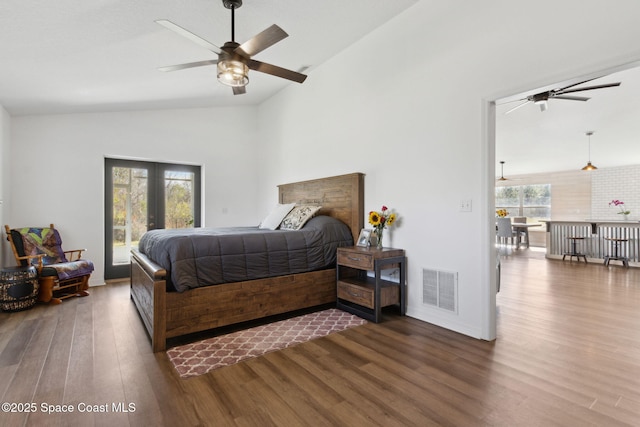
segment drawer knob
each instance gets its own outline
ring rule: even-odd
[[[349,256],[348,259],[352,261],[361,261],[361,259],[357,257],[353,257]]]

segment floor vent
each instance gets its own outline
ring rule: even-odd
[[[443,309],[457,313],[457,291],[458,273],[449,272],[427,269],[423,269],[423,303],[429,305],[435,306]]]

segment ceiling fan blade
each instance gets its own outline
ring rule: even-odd
[[[154,21],[164,27],[196,43],[205,48],[218,54],[221,52],[221,49],[213,44],[193,33],[168,20],[163,19],[159,20]]]
[[[606,88],[612,87],[616,87],[621,85],[621,81],[616,83],[605,84],[599,85],[586,87],[584,88],[580,88],[567,90],[563,89],[554,93],[558,94],[571,93],[576,92],[590,90]]]
[[[559,89],[552,90],[549,92],[554,92],[558,93],[563,92],[567,89],[583,84],[596,79],[597,78],[593,78],[588,80],[587,80],[572,84]]]
[[[300,83],[303,83],[307,77],[306,75],[290,70],[286,69],[270,64],[249,59],[247,62],[248,67],[253,70],[257,71],[283,78]]]
[[[235,52],[245,57],[249,58],[264,50],[287,37],[288,37],[288,34],[278,26],[274,24],[258,34],[235,49]]]
[[[508,114],[528,104],[532,102],[533,101],[527,100],[526,101],[516,106],[505,112],[505,114]]]
[[[237,87],[232,87],[234,96],[235,95],[239,95],[247,93],[246,92],[246,87],[244,86],[235,86]]]
[[[563,95],[559,95],[557,96],[553,96],[552,99],[572,100],[577,101],[587,101],[591,98],[587,97],[567,96]]]
[[[205,60],[196,62],[180,64],[176,65],[160,67],[158,69],[159,71],[168,72],[197,67],[209,65],[213,65],[217,64],[218,60]]]

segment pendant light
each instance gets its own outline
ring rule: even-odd
[[[508,179],[504,177],[504,175],[503,170],[505,161],[500,161],[501,167],[501,174],[500,178],[496,179],[499,181],[505,181]]]
[[[590,171],[595,170],[598,168],[592,164],[590,160],[590,149],[591,145],[590,140],[592,134],[593,136],[594,131],[588,131],[585,133],[588,137],[589,145],[589,156],[587,165],[582,168],[583,171]]]

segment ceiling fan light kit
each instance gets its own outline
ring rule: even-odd
[[[242,44],[235,43],[235,9],[242,7],[242,0],[222,0],[224,7],[231,10],[231,41],[227,42],[220,48],[204,39],[168,20],[156,20],[155,22],[217,54],[218,60],[208,60],[163,67],[158,70],[166,72],[217,64],[217,78],[220,83],[233,88],[234,95],[244,94],[249,81],[248,73],[250,69],[259,72],[301,83],[306,79],[306,75],[270,64],[251,59],[253,56],[285,38],[289,35],[277,25],[273,25]]]
[[[229,42],[223,46],[217,65],[217,78],[219,82],[227,86],[234,87],[241,87],[246,86],[249,82],[248,74],[249,68],[245,63],[238,59],[234,58],[233,52],[230,54],[226,52],[229,50],[233,51],[237,46],[237,42],[234,47],[227,46],[233,43]]]
[[[232,87],[239,87],[246,86],[249,82],[248,73],[249,69],[247,65],[239,61],[233,60],[227,60],[223,61],[219,61],[217,65],[217,78],[220,83]]]
[[[546,111],[548,107],[546,99],[544,99],[540,100],[534,101],[535,104],[539,105],[541,111]]]
[[[587,165],[586,165],[580,170],[587,171],[597,170],[597,167],[592,164],[590,160],[590,145],[591,147],[590,138],[592,134],[593,136],[594,131],[588,131],[585,133],[588,137],[589,145],[589,156]]]

